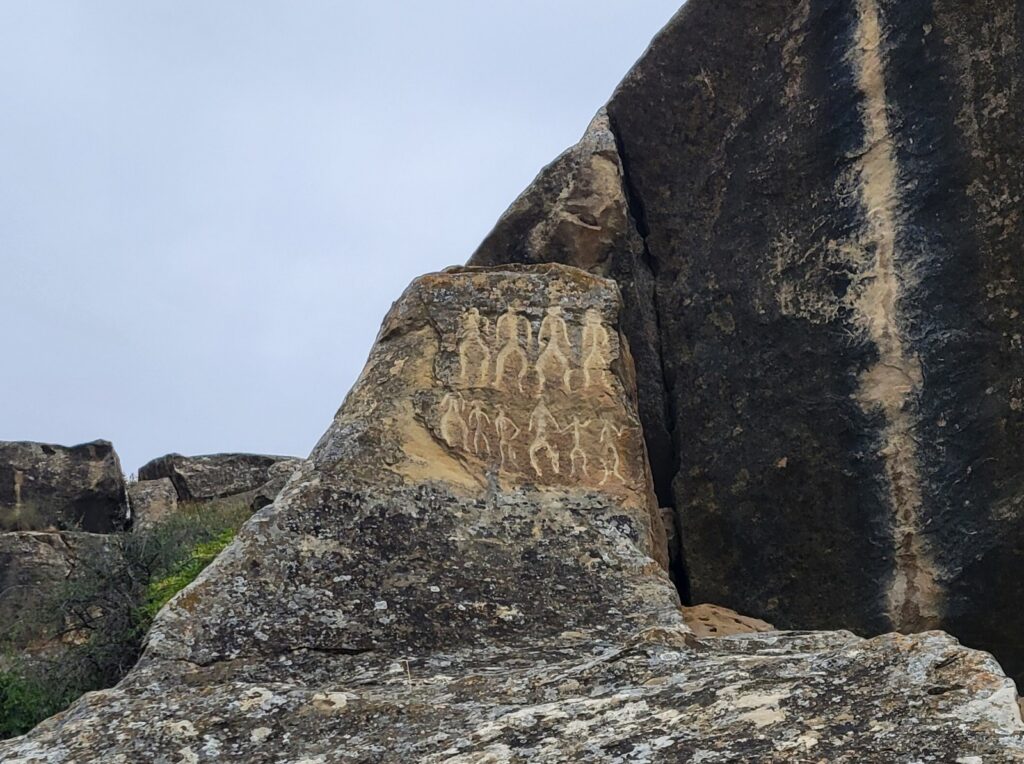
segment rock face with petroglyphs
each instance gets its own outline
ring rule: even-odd
[[[124,479],[117,454],[109,442],[99,440],[71,447],[33,442],[0,441],[0,529],[7,531],[26,530],[65,530],[107,533],[123,529],[129,521]]]
[[[664,566],[665,541],[640,431],[633,366],[623,334],[619,291],[613,281],[560,265],[487,269],[459,268],[417,279],[389,312],[363,373],[320,442],[271,505],[256,513],[225,552],[157,616],[142,661],[117,688],[89,695],[23,737],[0,744],[0,760],[12,762],[391,762],[866,761],[865,751],[893,760],[1024,761],[1024,731],[1013,685],[988,655],[964,649],[943,633],[863,640],[848,633],[759,632],[768,625],[729,616],[733,637],[701,639],[691,629]]]
[[[850,628],[863,634],[945,627],[973,646],[993,651],[1015,676],[1024,678],[1024,584],[1018,574],[1024,548],[1024,350],[1021,337],[1024,167],[1020,137],[1024,132],[1024,10],[1015,0],[769,0],[689,0],[625,79],[579,145],[552,164],[510,209],[471,261],[477,263],[560,261],[610,274],[623,284],[631,343],[659,363],[638,366],[640,407],[649,444],[671,432],[673,458],[652,460],[658,495],[675,506],[691,598],[724,604],[784,627]]]

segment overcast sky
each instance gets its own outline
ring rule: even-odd
[[[0,0],[0,395],[0,439],[76,443],[99,438],[113,440],[127,473],[164,452],[246,451],[306,455],[323,431],[360,370],[386,309],[414,276],[466,260],[509,203],[548,161],[573,142],[681,0],[367,0],[64,0]]]

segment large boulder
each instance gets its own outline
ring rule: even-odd
[[[139,480],[128,485],[128,494],[131,512],[132,530],[143,530],[152,528],[176,513],[178,509],[178,494],[173,482],[167,477],[153,480]]]
[[[49,649],[53,647],[52,641],[63,628],[58,614],[52,610],[54,604],[76,578],[104,567],[118,552],[111,535],[70,532],[0,532],[0,652]]]
[[[1024,578],[1017,575],[1024,553],[1024,358],[1022,350],[1024,198],[1024,58],[1021,53],[1024,17],[1016,0],[736,0],[689,0],[630,72],[581,143],[544,171],[477,251],[472,263],[560,261],[619,278],[634,323],[626,327],[631,343],[660,364],[639,364],[641,408],[649,444],[675,440],[669,469],[654,461],[659,496],[675,505],[691,599],[718,602],[786,627],[849,628],[864,634],[946,627],[972,645],[994,651],[1016,676],[1024,678]],[[575,220],[568,208],[584,186],[592,192]]]
[[[139,482],[167,478],[171,480],[181,501],[202,501],[227,497],[257,491],[269,482],[280,484],[282,475],[289,476],[300,460],[292,457],[239,453],[218,454],[195,456],[183,456],[179,454],[169,454],[152,460],[138,470]]]
[[[127,521],[127,509],[125,483],[118,457],[111,443],[99,440],[71,447],[43,443],[0,441],[0,530],[71,530],[100,533],[107,533],[123,529]]]
[[[116,689],[89,695],[24,737],[0,744],[4,761],[330,762],[797,761],[1024,761],[1024,729],[1012,684],[989,656],[964,649],[943,633],[862,640],[847,633],[765,633],[701,640],[688,628],[663,562],[665,542],[639,427],[632,365],[624,337],[615,282],[562,267],[451,270],[416,281],[388,314],[366,368],[324,437],[272,505],[255,514],[226,552],[157,616],[142,661]]]

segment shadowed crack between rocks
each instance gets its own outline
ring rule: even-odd
[[[642,260],[636,264],[645,268],[651,276],[651,297],[654,310],[656,337],[655,350],[661,374],[660,384],[663,394],[663,420],[672,443],[671,465],[668,469],[655,468],[653,460],[651,465],[655,491],[661,505],[670,508],[679,528],[677,508],[673,490],[673,482],[678,463],[679,446],[676,424],[677,409],[674,402],[673,389],[668,372],[662,347],[663,332],[657,279],[658,268],[647,241],[650,231],[642,199],[631,177],[629,161],[626,149],[614,119],[608,114],[609,129],[614,139],[623,173],[623,190],[631,222],[643,245]],[[683,605],[692,605],[688,573],[682,544],[677,533],[675,555],[669,550],[671,572]]]

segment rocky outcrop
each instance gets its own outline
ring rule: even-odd
[[[178,511],[178,494],[170,478],[160,478],[153,480],[142,480],[128,484],[128,494],[131,508],[132,530],[150,529]]]
[[[152,460],[140,468],[138,474],[140,482],[167,478],[171,480],[177,491],[178,499],[182,501],[203,501],[259,491],[268,483],[281,484],[300,461],[291,457],[230,453],[186,457],[178,454],[171,454]]]
[[[863,640],[846,633],[770,633],[701,640],[687,626],[662,559],[665,543],[640,430],[633,375],[614,282],[561,266],[453,270],[419,279],[391,309],[363,373],[322,439],[273,504],[257,513],[222,556],[158,615],[140,665],[115,689],[90,695],[24,737],[0,744],[0,759],[9,761],[366,762],[758,761],[1024,760],[1024,732],[1013,686],[988,656],[964,649],[942,633]]]
[[[59,613],[49,611],[67,584],[83,572],[101,567],[117,553],[111,535],[68,532],[0,532],[0,652],[54,648],[50,642],[62,629]]]
[[[73,530],[101,533],[107,533],[123,529],[127,521],[127,509],[124,479],[117,455],[110,442],[100,440],[72,447],[40,443],[0,441],[0,530]]]
[[[1024,678],[1024,584],[1016,573],[1024,540],[1024,403],[1020,321],[1024,300],[1019,254],[1024,238],[1018,200],[1024,195],[1022,12],[1012,0],[973,3],[913,0],[740,1],[689,0],[626,78],[580,144],[547,168],[501,221],[471,262],[564,261],[614,276],[637,323],[626,333],[637,348],[659,348],[660,368],[639,366],[641,407],[648,437],[675,441],[668,477],[654,469],[662,502],[675,504],[691,599],[718,602],[786,627],[849,628],[862,633],[946,627],[969,644],[994,651],[1016,676]],[[577,208],[617,210],[573,223],[565,210],[583,189],[597,188],[595,166],[606,168],[604,185]],[[625,275],[607,270],[610,261],[622,262]]]

